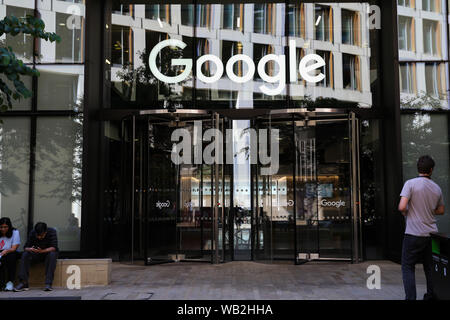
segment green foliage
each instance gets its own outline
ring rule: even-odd
[[[17,59],[11,47],[0,47],[0,74],[5,76],[13,85],[11,89],[9,83],[0,78],[0,111],[5,111],[12,108],[12,100],[18,100],[24,98],[30,98],[32,95],[31,91],[27,88],[21,80],[20,76],[40,76],[38,71],[25,65],[22,60]],[[19,18],[12,16],[6,17],[0,21],[0,36],[7,34],[14,36],[21,34],[27,34],[37,38],[52,42],[61,42],[60,37],[54,33],[45,32],[45,23],[40,19],[30,15],[23,18]]]

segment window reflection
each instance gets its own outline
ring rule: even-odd
[[[288,13],[289,32],[289,36],[304,38],[305,38],[305,5],[303,4],[289,4],[288,7]]]
[[[270,34],[274,35],[276,26],[276,4],[264,4],[254,4],[254,32],[257,33]]]
[[[21,34],[14,36],[10,34],[6,34],[6,40],[0,40],[0,43],[4,43],[8,46],[11,47],[17,58],[22,59],[26,62],[32,62],[33,58],[33,36],[25,34]],[[31,9],[17,7],[8,5],[6,8],[6,16],[14,16],[18,18],[24,18],[28,15],[34,16],[34,11]]]
[[[356,12],[348,10],[341,10],[342,28],[342,43],[352,45],[360,45],[360,15]]]
[[[56,62],[83,62],[84,46],[83,48],[84,40],[84,18],[80,16],[75,17],[72,15],[60,13],[56,13],[56,32],[61,38],[61,42],[55,44],[56,48]]]
[[[417,176],[417,170],[416,163],[418,158],[425,154],[432,156],[436,164],[434,169],[432,179],[441,187],[445,204],[450,200],[450,186],[448,182],[450,178],[449,143],[448,115],[440,114],[414,113],[416,114],[404,114],[401,116],[402,134],[402,152],[404,180],[411,179]],[[445,216],[436,216],[439,231],[449,233],[450,231],[450,219]]]
[[[121,66],[127,64],[133,65],[133,53],[132,49],[133,39],[133,33],[132,28],[128,27],[113,25],[111,34],[112,42],[112,50],[111,54],[112,62],[113,66]]]
[[[332,29],[333,31],[333,19],[332,21],[333,10],[331,7],[319,5],[315,5],[315,39],[322,41],[328,41],[332,42],[333,40]]]
[[[343,85],[344,89],[359,90],[361,85],[360,83],[359,66],[359,60],[356,56],[348,54],[342,54],[343,60]]]
[[[287,93],[295,98],[297,106],[307,96],[314,100],[318,98],[331,98],[358,103],[365,106],[372,106],[372,87],[377,85],[377,77],[370,79],[375,73],[368,68],[377,69],[377,51],[371,49],[372,33],[362,21],[369,7],[369,3],[289,3],[211,3],[213,4],[133,5],[133,19],[120,19],[113,13],[111,56],[112,101],[113,107],[133,106],[140,108],[151,105],[155,108],[161,108],[168,99],[179,101],[178,106],[210,108],[209,100],[229,100],[229,104],[220,107],[238,106],[257,107],[254,100],[283,100]],[[264,55],[271,54],[288,56],[290,50],[286,41],[295,40],[295,64],[297,79],[288,79],[284,91],[276,95],[263,95],[260,88],[263,84],[257,70],[257,64]],[[149,69],[148,54],[163,38],[155,39],[158,34],[165,34],[165,39],[180,39],[188,45],[183,49],[166,47],[158,54],[156,64],[162,73],[169,76],[179,75],[185,68],[171,64],[171,59],[176,57],[192,59],[193,69],[185,80],[179,83],[167,84],[158,80]],[[256,69],[252,79],[242,84],[231,81],[226,72],[226,64],[231,57],[242,53],[254,61]],[[321,69],[326,78],[319,84],[307,83],[298,71],[298,66],[302,57],[317,52],[325,58],[327,64]],[[225,70],[220,80],[207,84],[196,77],[196,59],[209,53],[220,58]],[[247,73],[247,65],[239,59],[233,66],[233,73],[240,77]],[[204,75],[211,77],[216,71],[215,63],[207,62],[201,66]],[[278,64],[270,60],[265,66],[266,74],[278,75]],[[342,33],[335,40],[333,34],[338,30]],[[294,62],[286,59],[286,68]],[[265,87],[275,88],[275,83]],[[339,46],[344,43],[351,46]],[[289,38],[282,38],[286,33]],[[332,19],[334,15],[340,19]],[[154,36],[154,40],[147,41]]]
[[[81,111],[84,88],[84,68],[81,66],[40,66],[38,69],[40,73],[40,77],[38,79],[38,109],[43,110],[68,110]]]
[[[56,228],[58,233],[58,245],[61,251],[76,251],[80,249],[81,207],[82,127],[82,122],[80,118],[52,117],[39,117],[37,121],[36,154],[35,188],[34,205],[34,221],[45,221],[48,225]]]
[[[244,5],[242,4],[227,4],[223,5],[223,29],[227,29],[243,31],[244,17]]]
[[[145,5],[145,18],[147,19],[156,20],[161,19],[159,20],[164,21],[170,24],[170,17],[171,13],[170,9],[170,5],[162,5],[159,4],[155,5]]]
[[[8,217],[12,220],[12,225],[19,230],[21,238],[26,240],[28,221],[28,212],[29,178],[28,174],[29,170],[30,132],[30,120],[27,118],[2,118],[0,124],[0,217]],[[19,248],[23,249],[24,240]]]

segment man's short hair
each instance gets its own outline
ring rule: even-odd
[[[428,155],[424,155],[419,158],[417,162],[417,169],[420,174],[429,174],[433,168],[434,168],[435,164],[434,160]]]
[[[40,235],[46,232],[47,230],[47,224],[43,222],[39,222],[35,225],[34,229],[37,235]]]

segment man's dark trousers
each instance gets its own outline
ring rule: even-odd
[[[54,277],[54,272],[56,268],[56,264],[58,255],[58,251],[54,251],[46,253],[36,253],[24,251],[22,255],[21,264],[20,262],[19,278],[21,281],[28,284],[29,274],[29,270],[30,264],[40,262],[45,262],[45,285],[52,285]]]
[[[433,298],[432,273],[432,242],[431,237],[421,237],[405,234],[403,241],[402,256],[402,271],[404,287],[405,288],[406,300],[416,300],[415,264],[422,262],[426,278],[427,288],[426,298]]]

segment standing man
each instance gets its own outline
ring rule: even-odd
[[[403,241],[402,256],[402,271],[406,300],[416,300],[415,265],[422,261],[426,278],[427,288],[427,292],[424,296],[424,300],[429,300],[434,298],[432,283],[432,244],[430,233],[438,231],[434,215],[440,215],[444,214],[444,203],[441,189],[436,183],[431,180],[431,176],[435,163],[431,156],[426,155],[420,157],[417,163],[418,177],[406,181],[400,194],[401,198],[398,208],[406,218],[406,228]]]
[[[19,274],[20,283],[14,289],[14,291],[21,291],[29,289],[28,281],[29,275],[29,269],[30,263],[37,262],[45,262],[45,287],[44,291],[52,291],[52,284],[58,255],[57,236],[56,230],[53,228],[47,228],[47,225],[43,222],[38,222],[30,233],[24,248],[20,265]]]

